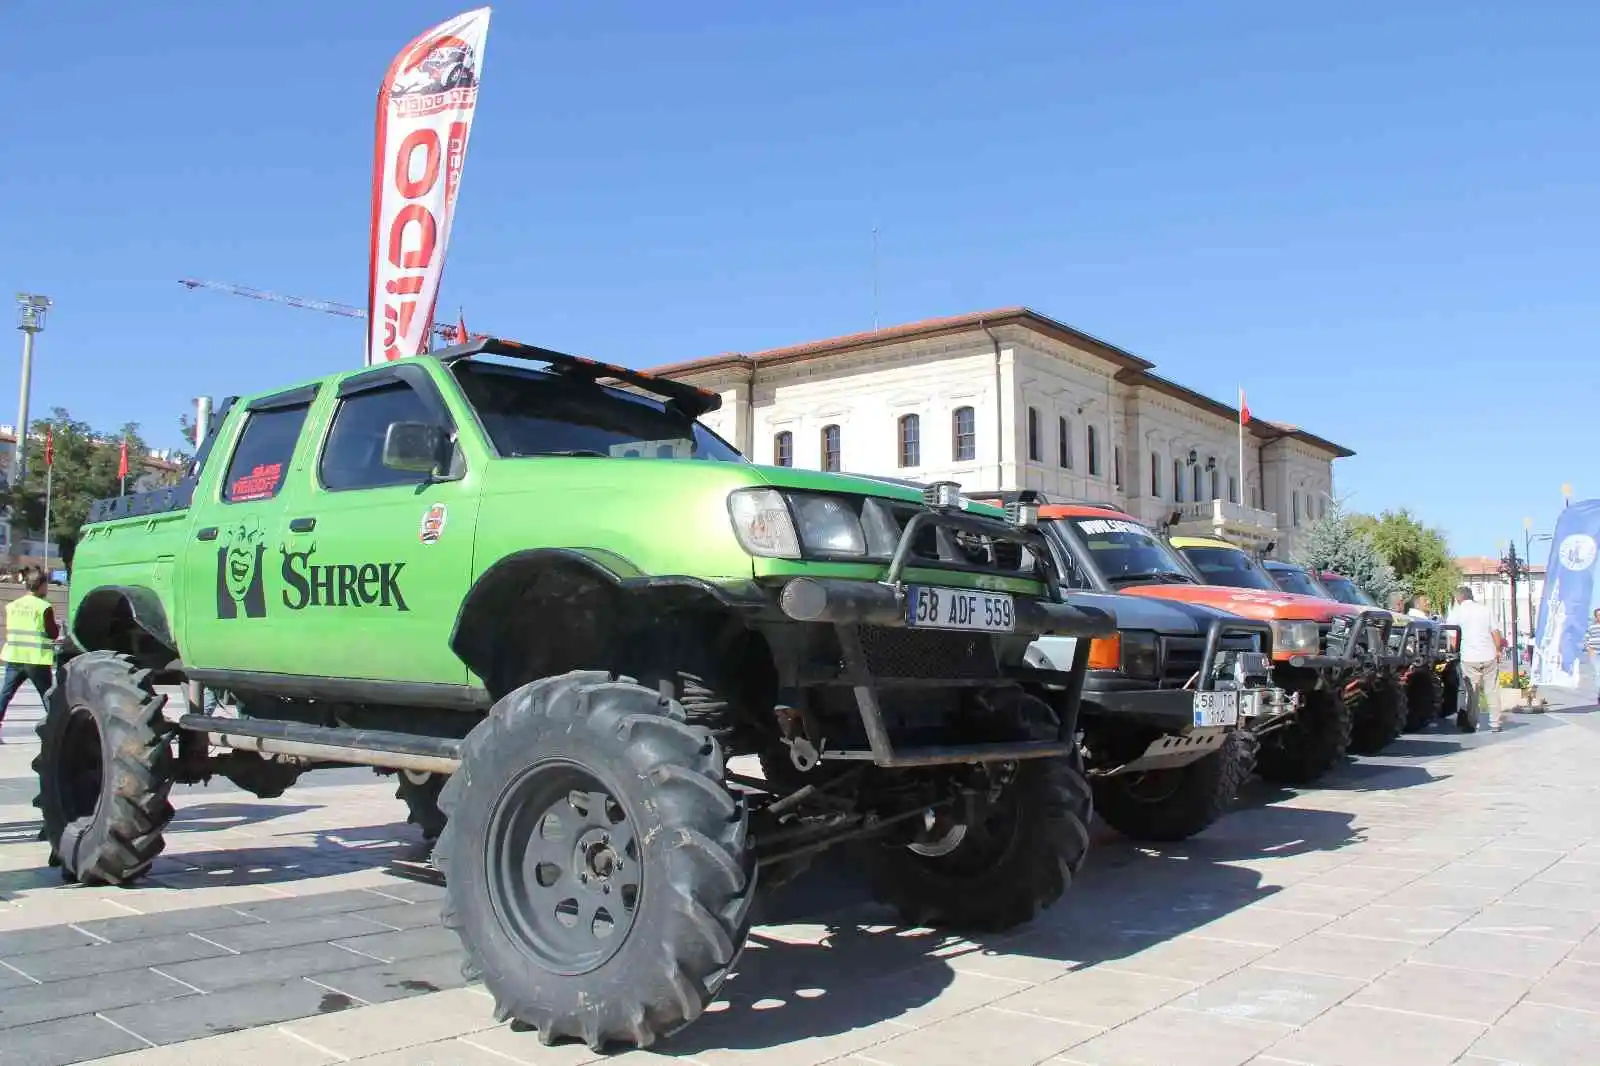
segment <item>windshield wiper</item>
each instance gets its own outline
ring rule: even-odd
[[[1181,572],[1173,571],[1150,571],[1128,574],[1122,574],[1110,579],[1114,583],[1129,583],[1160,580],[1191,584],[1197,583],[1192,577]]]
[[[517,457],[588,457],[611,458],[608,454],[593,450],[585,449],[573,449],[571,450],[559,450],[517,453]]]

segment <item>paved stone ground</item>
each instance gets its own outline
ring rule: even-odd
[[[1157,849],[1107,841],[1064,903],[1008,936],[968,939],[897,927],[863,896],[849,869],[825,870],[774,899],[715,1011],[662,1048],[612,1058],[791,1064],[1149,1066],[1368,1066],[1437,1064],[1563,1066],[1600,1061],[1600,708],[1512,718],[1505,734],[1463,737],[1443,731],[1400,739],[1384,757],[1350,762],[1319,788],[1298,793],[1256,786],[1238,811],[1191,842]],[[437,922],[438,888],[400,876],[392,864],[417,852],[391,785],[362,770],[325,773],[278,801],[259,801],[226,785],[180,790],[169,847],[149,880],[124,891],[64,885],[38,842],[30,769],[38,704],[28,693],[14,704],[0,749],[0,1065],[39,1066],[94,1060],[131,1066],[228,1063],[495,1066],[517,1063],[575,1066],[598,1058],[581,1046],[542,1047],[533,1036],[494,1022],[482,989],[461,984],[457,943]]]

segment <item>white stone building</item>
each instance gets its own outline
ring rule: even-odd
[[[721,393],[724,406],[703,420],[755,462],[930,480],[955,480],[968,490],[1039,488],[1052,498],[1113,502],[1153,525],[1174,520],[1174,533],[1214,533],[1286,556],[1300,530],[1325,509],[1332,493],[1332,462],[1354,452],[1296,427],[1254,419],[1245,427],[1243,466],[1240,470],[1239,410],[1154,374],[1154,364],[1025,307],[930,320],[752,354],[732,353],[653,369]]]
[[[1473,590],[1474,599],[1488,607],[1497,627],[1510,639],[1512,635],[1511,615],[1512,595],[1509,575],[1502,571],[1500,560],[1490,557],[1471,556],[1457,558],[1455,562],[1462,574],[1462,582]],[[1517,632],[1520,639],[1530,639],[1536,626],[1537,613],[1543,594],[1546,568],[1541,564],[1531,564],[1519,578],[1516,592]],[[1449,608],[1445,606],[1435,608],[1441,611]]]

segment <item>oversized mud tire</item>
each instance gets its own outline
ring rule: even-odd
[[[423,773],[415,774],[402,769],[397,775],[398,781],[396,797],[407,805],[407,822],[418,826],[425,842],[434,843],[443,831],[446,819],[439,805],[440,794],[450,776],[436,773]]]
[[[1397,678],[1385,675],[1372,682],[1354,702],[1349,750],[1353,754],[1370,756],[1379,754],[1403,732],[1407,718],[1407,705],[1404,693]]]
[[[168,799],[173,773],[168,727],[161,713],[167,698],[153,691],[150,671],[137,666],[129,657],[109,652],[93,652],[73,658],[49,693],[46,712],[37,729],[41,748],[32,765],[40,782],[34,805],[40,810],[51,863],[62,865],[65,875],[86,884],[124,885],[141,877],[164,848],[163,833],[174,813]]]
[[[577,1037],[596,1051],[614,1042],[644,1047],[694,1021],[710,1003],[740,954],[748,932],[756,878],[745,805],[724,785],[723,751],[708,730],[685,723],[682,706],[647,688],[602,672],[576,672],[527,684],[506,695],[465,740],[462,763],[439,794],[446,820],[434,859],[447,878],[443,922],[459,934],[465,950],[464,975],[482,981],[496,1002],[496,1015],[536,1028],[543,1043]]]
[[[1477,731],[1480,719],[1481,694],[1478,686],[1465,676],[1459,676],[1458,703],[1456,711],[1456,725],[1459,731],[1466,733],[1473,733]]]
[[[1463,707],[1462,694],[1464,679],[1458,662],[1450,661],[1439,675],[1440,687],[1440,718],[1458,717]]]
[[[1198,834],[1229,811],[1241,787],[1253,771],[1258,743],[1256,736],[1244,731],[1230,733],[1220,747],[1206,757],[1181,767],[1140,774],[1126,774],[1092,779],[1095,804],[1101,819],[1122,834],[1136,840],[1163,842],[1181,841]]]
[[[1306,694],[1297,712],[1288,725],[1268,733],[1262,740],[1256,758],[1256,771],[1265,780],[1276,784],[1297,785],[1309,784],[1323,775],[1344,757],[1349,747],[1351,735],[1351,712],[1341,693],[1319,688]]]
[[[894,907],[908,925],[998,932],[1026,923],[1062,896],[1087,859],[1090,841],[1088,829],[1094,810],[1093,793],[1076,755],[1018,761],[1013,777],[981,826],[969,827],[954,848],[939,854],[920,854],[900,843],[885,842],[865,852],[875,899]],[[1009,739],[1054,739],[1058,729],[1053,711],[1041,699],[1018,694]]]
[[[1440,716],[1442,686],[1438,675],[1432,666],[1413,670],[1405,685],[1406,718],[1405,729],[1412,732],[1420,731]]]

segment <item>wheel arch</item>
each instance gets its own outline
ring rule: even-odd
[[[536,548],[510,553],[486,569],[474,583],[461,604],[449,639],[452,652],[483,681],[496,700],[522,681],[587,668],[615,666],[614,642],[662,613],[686,611],[727,612],[731,606],[715,585],[687,576],[652,577],[641,572],[623,557],[599,551],[564,548]],[[507,632],[518,632],[522,639],[507,640]],[[518,624],[525,619],[535,620],[533,625]]]
[[[158,593],[148,587],[129,585],[108,585],[95,588],[83,597],[73,614],[68,628],[75,652],[112,651],[128,655],[144,667],[163,670],[180,657],[177,641],[173,635],[167,611]]]

